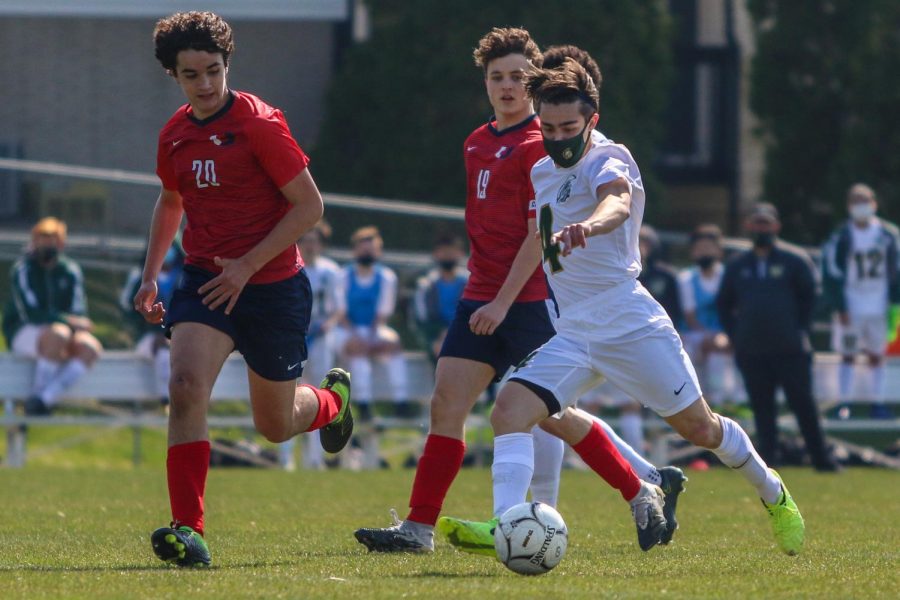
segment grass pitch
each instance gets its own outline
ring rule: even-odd
[[[568,471],[563,473],[561,511],[570,528],[569,551],[560,566],[548,575],[532,578],[515,575],[493,560],[458,553],[441,541],[434,556],[368,554],[351,536],[355,527],[388,525],[388,508],[395,506],[402,515],[412,476],[412,471],[293,473],[253,470],[212,470],[207,489],[207,530],[214,567],[206,572],[168,568],[151,555],[148,534],[169,519],[164,471],[158,466],[135,469],[60,469],[37,465],[18,471],[0,470],[0,596],[36,598],[241,598],[542,598],[655,597],[766,598],[777,597],[858,598],[895,597],[900,587],[900,473],[859,468],[836,476],[818,475],[808,470],[787,469],[782,472],[807,520],[807,546],[801,557],[787,557],[777,552],[763,508],[740,478],[724,469],[689,473],[691,480],[679,506],[681,527],[672,546],[640,552],[626,503],[591,473]],[[490,505],[490,472],[483,469],[462,472],[445,505],[447,514],[474,518],[486,515]]]

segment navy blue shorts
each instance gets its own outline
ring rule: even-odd
[[[514,303],[510,308],[504,321],[500,324],[492,335],[476,335],[469,329],[469,319],[474,312],[489,302],[463,299],[459,301],[454,319],[450,325],[439,356],[457,357],[485,363],[493,367],[496,373],[496,380],[501,379],[510,366],[517,365],[533,351],[548,341],[555,333],[545,301]]]
[[[309,281],[303,270],[288,279],[268,284],[249,284],[244,287],[230,315],[224,313],[225,304],[213,311],[202,304],[202,296],[196,291],[216,274],[186,264],[170,303],[165,322],[166,334],[170,336],[172,327],[181,322],[201,323],[223,332],[231,337],[237,350],[241,352],[250,368],[261,377],[275,381],[295,380],[302,374],[303,364],[307,358],[306,336],[310,321],[312,302],[312,294]]]

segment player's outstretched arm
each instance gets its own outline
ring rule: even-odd
[[[631,199],[631,194],[629,186],[624,179],[617,179],[597,187],[596,195],[599,200],[597,207],[591,216],[584,221],[568,225],[555,234],[551,241],[562,245],[562,256],[568,256],[575,247],[586,247],[586,238],[612,232],[630,217]]]
[[[163,188],[155,205],[150,228],[148,248],[142,278],[142,283],[133,300],[135,310],[141,314],[146,321],[155,324],[161,323],[165,313],[162,303],[156,301],[158,291],[156,282],[166,255],[179,228],[183,214],[182,197],[178,191]]]
[[[252,275],[285,249],[290,246],[321,219],[323,212],[322,198],[308,169],[303,169],[295,178],[280,188],[283,195],[293,206],[284,216],[266,237],[245,255],[236,259],[215,257],[215,263],[223,269],[220,274],[199,288],[198,292],[204,295],[203,303],[211,309],[215,309],[225,303],[225,314],[230,314],[243,288]]]

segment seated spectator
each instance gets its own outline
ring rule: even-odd
[[[720,406],[726,401],[735,401],[740,390],[732,349],[719,320],[716,299],[724,272],[721,229],[713,224],[704,224],[697,227],[690,236],[690,256],[695,265],[679,273],[680,295],[684,319],[682,334],[685,349],[697,370],[705,396],[712,406]]]
[[[406,367],[398,333],[386,324],[395,311],[397,296],[397,276],[392,270],[379,262],[383,248],[383,241],[377,228],[369,225],[354,232],[351,239],[354,262],[343,269],[341,287],[343,292],[338,299],[338,322],[340,326],[336,334],[338,345],[352,375],[354,400],[363,421],[372,417],[371,404],[373,400],[372,359],[386,364],[392,397],[399,415],[408,415],[412,409],[408,400]]]
[[[155,387],[163,405],[168,405],[170,368],[170,358],[169,341],[162,326],[150,324],[134,309],[132,300],[142,285],[143,261],[141,265],[131,270],[119,300],[125,321],[130,328],[136,341],[135,352],[143,358],[154,363]],[[157,281],[158,289],[157,299],[163,303],[164,308],[168,310],[169,302],[181,275],[185,255],[178,235],[166,255]]]
[[[453,320],[459,300],[468,279],[468,271],[460,265],[464,255],[461,239],[447,235],[438,238],[433,247],[432,257],[437,266],[418,279],[414,301],[416,328],[422,338],[423,344],[431,360],[435,363],[439,354],[449,325]]]
[[[323,220],[301,237],[299,245],[304,264],[304,270],[310,282],[312,293],[312,308],[307,340],[308,358],[303,370],[302,381],[311,385],[319,385],[335,361],[334,327],[338,317],[337,309],[340,292],[341,269],[335,261],[323,255],[325,245],[331,234],[331,227]],[[319,430],[303,434],[303,466],[309,469],[325,469],[325,456],[319,440]],[[280,464],[287,470],[294,471],[294,450],[296,437],[279,445]]]
[[[10,278],[12,289],[11,299],[4,313],[2,328],[8,344],[15,355],[36,359],[31,398],[26,401],[25,410],[28,415],[48,415],[65,391],[75,383],[94,363],[102,351],[101,343],[91,334],[93,323],[87,316],[87,308],[81,268],[63,254],[66,238],[66,224],[56,218],[48,217],[39,221],[32,229],[29,251],[13,265]]]

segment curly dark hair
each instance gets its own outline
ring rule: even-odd
[[[565,58],[569,58],[573,59],[583,67],[591,77],[599,93],[602,83],[602,76],[601,71],[597,63],[588,52],[574,45],[555,45],[546,49],[543,54],[543,69],[552,69],[559,68],[564,62]]]
[[[529,32],[522,28],[494,28],[480,39],[477,47],[472,54],[476,65],[487,71],[488,64],[493,60],[512,54],[522,54],[536,67],[540,67],[542,63],[542,56],[538,46],[531,37]]]
[[[176,68],[176,60],[179,52],[190,49],[212,53],[220,53],[223,57],[223,61],[226,67],[234,50],[233,34],[230,26],[219,16],[211,12],[199,12],[193,11],[176,13],[158,21],[154,29],[155,56],[166,70],[174,72]]]
[[[542,103],[555,104],[561,104],[573,102],[580,102],[579,110],[586,118],[590,118],[599,108],[599,93],[592,79],[584,68],[572,58],[566,57],[563,61],[561,66],[555,69],[540,69],[526,76],[525,84],[526,92],[535,102],[539,107]]]

